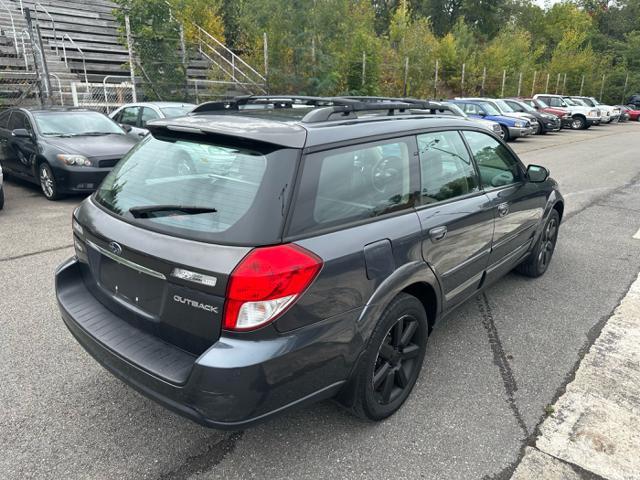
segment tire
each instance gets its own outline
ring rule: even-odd
[[[516,268],[518,272],[526,276],[534,278],[542,276],[547,270],[552,258],[556,245],[560,223],[560,217],[558,211],[553,208],[544,226],[543,231],[533,250],[527,259]]]
[[[504,140],[506,142],[511,140],[510,134],[508,128],[502,125],[501,126],[501,132],[502,130],[501,139]]]
[[[541,135],[545,133],[546,133],[543,126],[541,122],[538,122],[538,126],[534,135]]]
[[[577,116],[572,117],[572,121],[571,128],[575,130],[579,130],[586,129],[587,125],[586,119],[579,115],[575,115]]]
[[[51,168],[48,163],[42,162],[38,167],[38,178],[40,183],[41,189],[45,197],[49,200],[53,201],[57,200],[61,197],[58,191],[58,187],[54,176]]]
[[[0,184],[0,210],[2,210],[4,206],[4,191],[2,186]]]
[[[371,421],[380,421],[390,416],[400,408],[411,392],[420,373],[425,354],[429,329],[427,316],[422,303],[415,297],[401,292],[387,307],[379,320],[363,353],[352,378],[353,386],[353,397],[350,408],[351,413],[363,419]]]

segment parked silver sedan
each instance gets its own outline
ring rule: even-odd
[[[196,106],[195,104],[178,102],[140,102],[136,103],[126,104],[109,114],[109,116],[127,130],[128,134],[137,138],[141,138],[147,135],[148,131],[145,127],[147,123],[152,120],[164,118],[171,118],[183,116],[190,112]]]

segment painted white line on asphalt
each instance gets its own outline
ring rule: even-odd
[[[640,228],[633,236],[632,238],[639,240],[640,240]]]

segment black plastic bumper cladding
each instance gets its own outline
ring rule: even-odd
[[[115,354],[130,361],[163,380],[178,385],[186,382],[196,359],[196,357],[150,334],[132,326],[112,313],[90,294],[82,281],[77,264],[61,271],[57,277],[57,285],[58,301],[68,327],[70,319],[96,341]]]

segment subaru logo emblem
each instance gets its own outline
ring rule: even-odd
[[[108,247],[111,252],[116,255],[118,255],[118,256],[122,254],[122,248],[117,242],[113,242],[113,241],[109,243]]]

